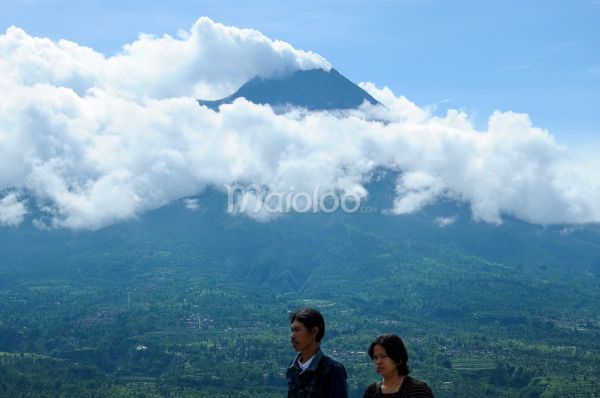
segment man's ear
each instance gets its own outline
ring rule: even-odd
[[[310,330],[311,335],[316,336],[318,334],[319,328],[318,326],[314,326],[311,330],[311,332]]]

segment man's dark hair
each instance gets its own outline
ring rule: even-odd
[[[290,313],[289,317],[290,323],[292,323],[297,320],[310,330],[311,330],[315,327],[318,327],[318,331],[316,337],[316,341],[320,342],[324,335],[325,331],[325,322],[323,317],[321,313],[315,309],[311,308],[302,308]]]
[[[408,355],[407,350],[401,338],[394,334],[385,334],[377,337],[371,344],[368,350],[368,354],[371,359],[373,359],[375,345],[383,347],[388,357],[390,357],[397,365],[398,374],[402,376],[408,375],[410,371],[408,367]]]

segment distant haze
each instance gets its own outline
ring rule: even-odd
[[[505,214],[538,224],[600,222],[600,163],[577,160],[546,131],[532,125],[527,114],[494,112],[485,131],[476,131],[465,112],[451,110],[441,118],[386,89],[365,83],[360,86],[385,106],[366,103],[354,111],[310,111],[292,108],[283,113],[239,99],[216,112],[195,102],[198,98],[215,99],[229,95],[253,77],[284,77],[295,71],[319,68],[329,72],[331,65],[319,54],[295,49],[288,43],[273,41],[256,31],[224,26],[202,17],[188,31],[181,31],[178,37],[142,35],[113,58],[71,42],[32,37],[14,26],[0,36],[0,172],[0,225],[17,227],[33,209],[44,214],[50,228],[95,229],[130,218],[180,198],[196,195],[209,185],[219,186],[240,181],[265,185],[274,191],[311,191],[315,185],[369,196],[363,186],[375,168],[386,167],[403,172],[396,184],[395,213],[412,213],[443,197],[469,202],[475,219],[499,224]]]

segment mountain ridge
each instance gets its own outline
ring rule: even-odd
[[[284,108],[290,106],[305,108],[312,111],[323,110],[350,109],[359,107],[365,101],[374,105],[380,103],[364,90],[345,77],[333,68],[329,72],[321,69],[298,70],[289,75],[283,77],[269,78],[255,77],[244,84],[234,93],[219,100],[198,100],[199,105],[218,111],[221,105],[231,103],[238,98],[245,98],[249,101],[258,104],[268,104],[275,108]]]

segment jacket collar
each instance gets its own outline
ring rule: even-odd
[[[320,347],[319,347],[312,360],[309,367],[304,371],[315,371],[321,359],[324,355]],[[299,368],[298,362],[302,354],[298,353],[296,357],[288,368],[295,367]]]

